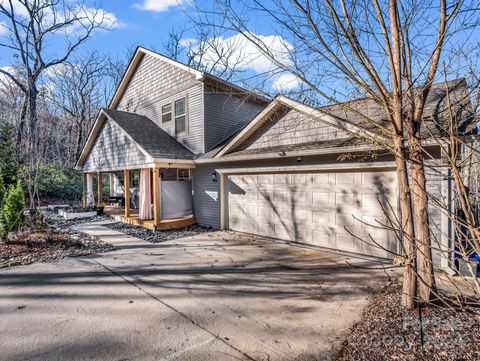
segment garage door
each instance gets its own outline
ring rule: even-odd
[[[231,230],[267,236],[290,241],[312,244],[333,249],[380,257],[391,258],[392,256],[387,250],[397,251],[397,243],[393,234],[387,230],[379,228],[379,222],[385,224],[387,220],[382,209],[397,208],[396,185],[396,177],[394,171],[370,172],[307,173],[283,174],[262,174],[232,175],[228,177],[228,225]]]

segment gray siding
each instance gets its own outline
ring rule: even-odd
[[[326,125],[318,121],[304,115],[295,110],[291,110],[286,113],[280,113],[268,120],[248,139],[237,150],[255,149],[281,145],[287,145],[329,140],[344,138],[348,138],[348,134],[334,127]]]
[[[216,164],[197,164],[196,168],[193,172],[194,206],[196,220],[199,224],[216,228],[220,228],[220,180],[216,184],[212,180],[212,173],[218,168],[226,169],[229,168],[250,168],[272,166],[272,167],[279,166],[299,166],[297,159],[289,157],[275,160],[263,161],[259,160],[253,161],[229,162],[224,162]],[[304,157],[304,164],[326,164],[339,163],[336,155],[328,156]],[[383,161],[390,160],[389,157],[378,156],[378,160]]]
[[[117,124],[107,119],[104,125],[84,164],[83,170],[87,172],[90,171],[98,171],[116,169],[121,169],[127,166],[144,165],[147,160],[145,155],[124,133]]]
[[[220,228],[220,181],[216,183],[212,182],[212,173],[217,168],[227,169],[228,168],[249,168],[271,166],[293,166],[298,165],[295,158],[284,158],[280,160],[262,161],[224,162],[216,164],[198,164],[193,174],[194,200],[194,206],[196,219],[199,224],[216,228]],[[429,209],[433,242],[435,248],[439,248],[441,240],[442,216],[440,209],[434,203],[433,197],[441,199],[443,177],[434,170],[439,163],[439,158],[432,160],[428,160],[427,163],[431,167],[427,169],[427,186],[429,191],[432,195]],[[312,165],[317,164],[331,164],[340,163],[335,155],[333,156],[304,157],[304,163]],[[440,268],[440,252],[436,250],[433,251],[434,264]],[[379,161],[394,160],[390,157],[379,156],[377,160]],[[438,152],[430,151],[433,156],[439,157]]]
[[[195,79],[194,74],[149,55],[145,55],[131,79],[123,96],[116,109],[147,116],[159,126],[173,136],[195,154],[204,153],[204,141],[203,84]],[[164,104],[172,103],[172,110],[174,101],[183,97],[187,97],[187,132],[175,134],[174,119],[166,123],[162,123],[161,116],[161,109]]]
[[[195,219],[201,225],[211,227],[218,229],[220,228],[220,178],[215,184],[212,180],[212,174],[215,170],[215,166],[205,165],[197,165],[197,167],[193,172],[193,203]]]
[[[204,85],[205,109],[205,151],[209,150],[231,135],[255,117],[255,115],[263,109],[264,105],[249,100],[247,96],[243,97],[237,95],[233,95],[223,90],[217,89],[209,85]]]

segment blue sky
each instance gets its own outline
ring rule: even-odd
[[[90,40],[80,48],[77,54],[93,50],[110,55],[114,58],[125,58],[127,51],[139,45],[154,49],[161,52],[170,32],[175,29],[184,28],[188,30],[191,22],[187,13],[195,13],[189,0],[103,0],[99,1],[85,0],[85,5],[91,8],[100,7],[105,11],[110,19],[115,20],[110,31],[97,31]],[[245,43],[243,37],[231,33],[232,38],[222,39],[228,48],[230,41],[234,42],[241,38],[240,44],[243,49],[241,56],[243,65],[234,72],[242,72],[245,79],[263,74],[270,74],[269,85],[274,92],[298,89],[299,81],[291,74],[284,72],[279,72],[268,59],[258,55],[258,50],[250,48],[251,44]],[[281,33],[272,20],[256,14],[249,17],[249,30],[260,36],[270,49],[275,48],[277,56],[288,66],[289,59],[281,59],[282,47],[285,43]],[[0,67],[5,67],[10,65],[14,62],[13,53],[0,47]],[[325,81],[321,86],[330,91],[329,87],[333,87],[335,91],[339,91],[339,79],[335,79],[331,85]],[[59,43],[54,37],[49,45],[49,49],[53,53],[59,50]],[[480,37],[479,29],[474,27],[471,31],[470,39],[478,41]],[[212,6],[212,0],[199,0],[204,7]],[[2,28],[2,19],[0,14],[0,37],[6,33],[5,27]],[[321,63],[319,69],[312,69],[321,73],[325,64]],[[188,38],[194,36],[186,32],[183,37]],[[262,4],[267,6],[270,0],[265,0]],[[291,47],[292,39],[287,39]],[[232,5],[237,3],[233,0]],[[0,0],[1,3],[7,0]]]
[[[152,0],[148,1],[138,0],[103,0],[101,3],[93,1],[86,1],[87,5],[92,7],[100,6],[109,13],[113,14],[116,19],[115,25],[111,31],[104,31],[98,32],[78,51],[80,52],[95,49],[99,51],[112,54],[113,56],[124,54],[128,48],[138,45],[143,45],[147,47],[154,47],[160,51],[162,43],[166,41],[169,32],[174,28],[187,23],[188,17],[175,0]],[[0,66],[10,65],[12,58],[12,54],[1,48],[0,59]],[[184,8],[190,6],[185,2],[180,5]],[[51,44],[53,50],[56,44]]]
[[[76,54],[93,50],[108,54],[115,58],[124,59],[128,51],[139,45],[162,52],[170,31],[181,29],[187,30],[183,35],[185,39],[195,36],[187,32],[192,23],[187,13],[195,13],[191,0],[104,0],[100,2],[91,0],[86,0],[84,5],[90,8],[101,8],[113,22],[110,31],[98,30],[87,43],[83,44]],[[268,72],[274,68],[273,64],[264,57],[260,56],[257,49],[253,45],[245,43],[245,39],[239,35],[233,41],[242,41],[243,48],[252,47],[250,56],[243,51],[241,55],[243,64],[240,70],[250,77],[260,73]],[[265,37],[266,42],[281,48],[283,40],[280,36],[274,36],[275,32],[270,23],[262,19],[253,19],[250,23],[252,30],[257,34]],[[273,89],[279,90],[284,88],[293,89],[298,86],[298,81],[294,76],[280,72],[271,76],[270,85]],[[13,52],[0,48],[0,67],[7,67],[14,62]],[[51,54],[62,53],[60,45],[64,43],[54,36],[49,43]],[[214,6],[210,0],[201,0],[199,4],[203,7]],[[1,23],[6,24],[5,20],[0,17],[0,37],[2,33]],[[5,27],[2,34],[6,34]]]
[[[148,47],[153,47],[160,51],[163,43],[167,40],[169,32],[173,29],[187,24],[188,18],[183,9],[189,5],[184,3],[179,6],[175,0],[153,0],[148,1],[122,0],[103,0],[102,7],[109,12],[114,13],[118,20],[118,27],[109,32],[97,34],[88,45],[89,47],[115,55],[120,55],[124,53],[127,48],[138,45],[142,45]],[[144,7],[145,3],[158,4],[158,6]]]

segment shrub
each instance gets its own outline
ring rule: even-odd
[[[3,175],[4,174],[0,173],[0,212],[1,210],[5,194],[5,189],[3,179]]]
[[[4,199],[3,204],[1,208],[0,219],[0,233],[1,237],[5,240],[9,232],[19,230],[23,226],[24,222],[24,216],[25,198],[23,190],[19,180],[16,185],[10,186],[8,190]]]
[[[20,167],[17,157],[18,152],[14,142],[15,130],[11,124],[7,123],[0,124],[0,172],[3,178],[2,181],[7,186],[11,185],[15,185],[18,178]]]
[[[55,164],[48,164],[43,167],[41,171],[41,175],[38,187],[40,198],[53,198],[74,201],[82,198],[83,186],[83,182],[81,173],[70,168],[62,168]]]

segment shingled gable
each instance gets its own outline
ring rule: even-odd
[[[277,95],[272,102],[230,140],[213,158],[219,158],[231,152],[237,148],[249,138],[264,124],[274,115],[282,111],[287,111],[292,109],[326,126],[330,126],[334,129],[343,131],[348,134],[357,136],[362,133],[366,136],[373,136],[370,133],[365,131],[361,128],[354,125],[339,121],[336,117],[333,117],[319,110],[306,105],[282,95]]]
[[[110,109],[115,109],[121,100],[124,93],[128,86],[131,79],[144,56],[151,56],[185,71],[193,75],[197,81],[205,82],[221,89],[228,90],[231,94],[239,93],[237,94],[247,95],[251,99],[256,100],[261,103],[267,103],[268,99],[229,82],[223,80],[209,73],[200,71],[148,49],[138,46],[133,55],[108,107]]]
[[[211,158],[217,158],[273,153],[281,151],[298,151],[306,149],[317,149],[341,147],[355,148],[369,143],[363,139],[373,138],[378,140],[382,138],[388,142],[388,137],[380,137],[373,133],[373,125],[365,121],[361,114],[378,123],[388,128],[389,124],[382,109],[372,99],[360,99],[316,109],[281,95],[277,95],[272,102],[249,123],[227,142],[220,145],[206,154]],[[443,136],[448,126],[448,101],[452,104],[453,111],[457,117],[459,133],[466,135],[476,132],[476,125],[473,121],[468,91],[465,79],[458,79],[444,83],[440,83],[433,86],[427,99],[421,131],[424,138],[439,137]],[[262,148],[250,149],[241,149],[243,144],[253,137],[265,123],[273,118],[275,114],[281,113],[285,114],[292,110],[306,116],[312,120],[345,131],[345,136],[341,140],[337,139],[305,142],[297,144],[266,146]]]
[[[76,166],[79,170],[84,165],[96,143],[96,141],[103,129],[104,124],[108,120],[113,121],[139,150],[144,154],[147,162],[164,161],[172,161],[190,163],[193,158],[193,153],[176,140],[147,117],[122,111],[107,109],[102,109],[99,114],[89,137]]]

